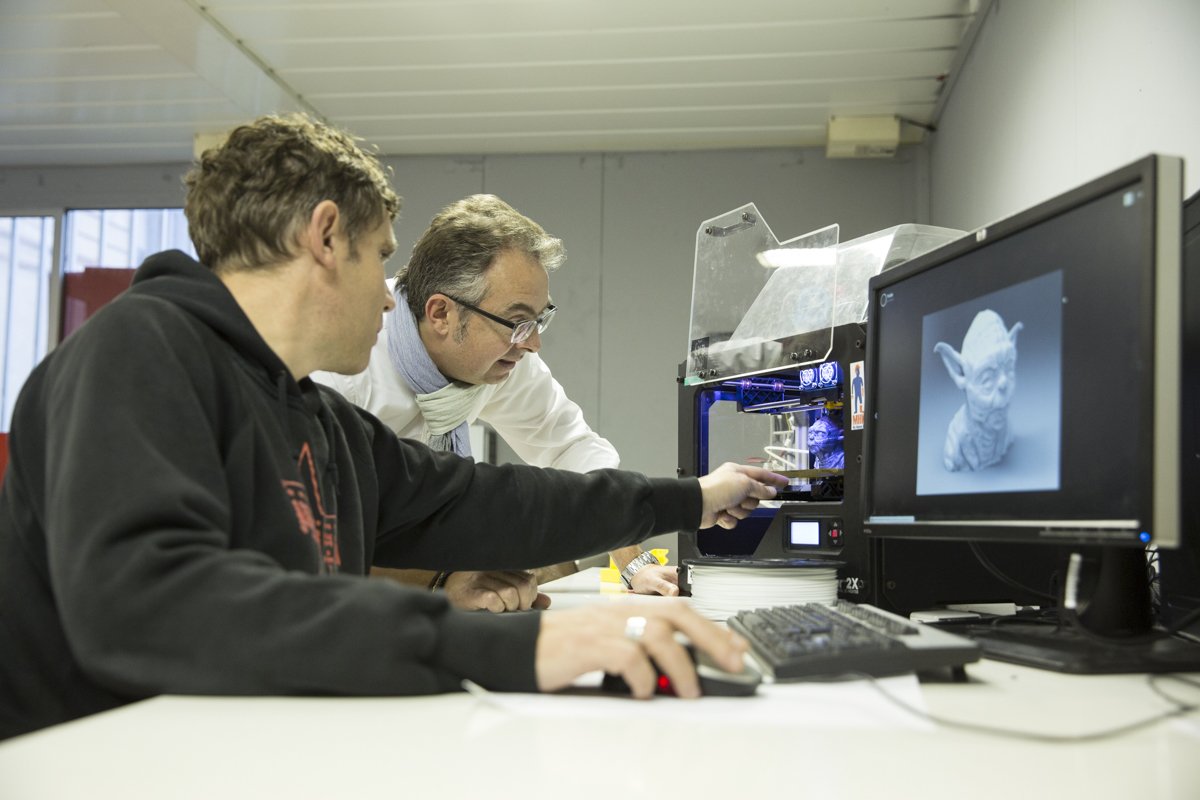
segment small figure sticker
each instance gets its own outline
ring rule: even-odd
[[[858,361],[851,364],[851,423],[851,430],[861,430],[864,425],[865,414],[864,403],[864,390],[863,361]]]

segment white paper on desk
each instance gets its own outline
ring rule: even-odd
[[[802,682],[760,685],[757,696],[742,698],[705,697],[694,701],[662,696],[646,701],[618,696],[563,693],[541,694],[489,693],[484,700],[509,712],[528,716],[582,718],[609,718],[628,721],[633,706],[640,719],[656,718],[675,723],[719,718],[723,721],[815,729],[846,728],[933,730],[933,724],[902,709],[881,694],[880,689],[908,705],[922,711],[926,709],[915,674],[876,680],[878,689],[865,680],[837,682]],[[599,686],[600,673],[593,673],[577,681],[577,686]]]

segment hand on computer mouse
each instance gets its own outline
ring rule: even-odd
[[[679,633],[700,652],[707,653],[714,665],[734,673],[741,671],[748,645],[743,637],[702,617],[680,600],[661,598],[653,602],[594,605],[540,615],[540,629],[536,646],[535,663],[538,686],[541,691],[552,691],[568,686],[577,677],[588,672],[601,671],[620,676],[629,686],[633,697],[648,698],[655,693],[660,673],[665,674],[678,697],[696,697],[700,695],[700,682],[692,656],[676,637]]]
[[[693,658],[702,696],[743,697],[754,695],[762,679],[761,672],[745,663],[741,672],[732,672],[719,668],[706,654],[698,654],[690,645],[685,648]],[[630,689],[627,683],[618,675],[606,673],[601,684],[602,691],[615,694],[630,695]],[[674,685],[665,673],[658,671],[654,693],[658,695],[676,696]]]

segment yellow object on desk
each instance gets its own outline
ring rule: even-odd
[[[600,577],[601,583],[610,583],[624,587],[620,575],[621,570],[616,565],[610,554],[608,567],[600,570]],[[668,557],[669,549],[665,548],[655,548],[650,551],[662,566],[668,564]]]

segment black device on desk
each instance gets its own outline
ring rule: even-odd
[[[1200,369],[1195,368],[1200,362],[1200,191],[1185,201],[1183,217],[1184,310],[1183,379],[1183,461],[1182,484],[1183,488],[1182,547],[1159,552],[1160,594],[1160,615],[1162,623],[1200,638]]]
[[[1183,497],[1197,494],[1181,477],[1193,474],[1194,442],[1183,446],[1185,394],[1197,384],[1180,378],[1196,371],[1194,342],[1185,346],[1184,309],[1194,307],[1195,282],[1185,282],[1180,260],[1182,164],[1179,159],[1153,155],[870,280],[863,496],[864,534],[882,544],[908,538],[931,542],[1024,542],[1072,550],[1062,568],[1063,588],[1048,614],[954,627],[980,642],[987,656],[1066,672],[1156,672],[1200,669],[1200,646],[1155,631],[1147,544],[1164,551],[1187,546]]]
[[[779,494],[780,506],[759,508],[733,530],[717,528],[679,533],[680,563],[706,558],[798,559],[827,560],[839,566],[838,595],[863,600],[873,599],[872,558],[860,533],[859,493],[861,440],[861,425],[855,422],[850,402],[854,379],[863,370],[864,327],[851,323],[832,329],[832,344],[827,330],[823,343],[829,354],[815,362],[756,375],[687,385],[683,379],[684,365],[679,366],[679,475],[699,477],[726,460],[742,461],[748,451],[757,453],[767,466],[791,474],[792,486]],[[824,463],[810,457],[810,440],[821,440],[830,456]],[[680,578],[685,592],[688,587],[686,568]]]

